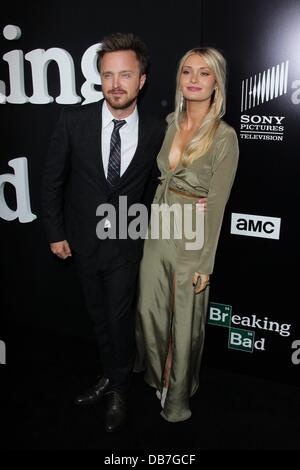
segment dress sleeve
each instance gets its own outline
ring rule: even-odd
[[[235,132],[233,128],[229,128],[225,133],[217,144],[214,152],[216,156],[214,160],[212,171],[212,176],[207,197],[207,206],[204,221],[204,244],[200,254],[199,273],[212,274],[216,251],[222,224],[225,207],[228,200],[235,176],[237,167],[239,153],[238,140]]]

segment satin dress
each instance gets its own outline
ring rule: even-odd
[[[187,420],[191,415],[189,399],[196,391],[199,385],[199,372],[204,342],[206,315],[208,306],[209,286],[201,293],[195,295],[192,280],[195,272],[212,274],[217,245],[225,207],[235,176],[238,159],[238,141],[234,129],[221,120],[209,151],[186,168],[180,162],[174,171],[169,168],[169,154],[176,131],[173,113],[167,117],[168,126],[165,138],[157,160],[161,174],[160,181],[152,205],[151,220],[144,246],[144,253],[140,268],[136,332],[137,355],[135,367],[136,371],[145,370],[145,380],[151,386],[162,392],[163,384],[163,376],[170,340],[172,344],[173,355],[168,392],[161,415],[167,420],[173,422]],[[159,225],[168,219],[166,213],[161,212],[158,217],[153,218],[154,208],[163,207],[176,207],[170,217],[171,222],[168,236]],[[186,225],[188,219],[183,216],[185,208],[188,215],[192,215],[192,224],[202,235],[196,243]],[[207,197],[207,208],[199,217],[200,225],[196,223],[197,211],[201,211],[198,204],[198,197]]]

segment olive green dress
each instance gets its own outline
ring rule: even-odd
[[[211,274],[213,270],[214,260],[225,207],[235,176],[238,159],[238,143],[236,134],[233,128],[221,120],[215,135],[213,143],[208,152],[187,167],[183,167],[181,162],[173,172],[169,167],[169,153],[176,131],[173,113],[167,117],[168,127],[165,138],[157,160],[161,175],[153,204],[182,207],[187,204],[194,214],[199,210],[196,198],[186,198],[181,193],[207,197],[207,207],[202,216],[204,220],[204,243],[202,249],[187,249],[187,242],[192,241],[185,238],[185,232],[182,227],[183,238],[177,237],[175,230],[178,211],[174,213],[170,230],[170,236],[162,235],[160,228],[154,237],[152,230],[155,222],[151,219],[140,269],[139,294],[136,331],[137,355],[135,370],[146,370],[145,379],[148,384],[161,391],[163,386],[163,375],[170,339],[172,343],[173,355],[169,386],[164,408],[160,414],[167,420],[173,422],[187,420],[191,415],[189,399],[197,390],[199,383],[199,371],[204,341],[204,334],[209,292],[209,287],[195,296],[192,279],[195,272]],[[162,212],[158,221],[167,220]],[[185,219],[182,217],[179,224],[183,224]],[[176,189],[177,193],[173,192],[170,188]]]

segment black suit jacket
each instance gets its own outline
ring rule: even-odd
[[[164,124],[155,118],[139,113],[139,122],[138,145],[132,161],[120,179],[119,183],[112,189],[107,182],[103,168],[101,148],[102,110],[103,100],[100,101],[82,106],[71,106],[63,109],[52,137],[45,163],[42,190],[42,205],[44,222],[47,236],[49,243],[67,239],[72,249],[83,255],[91,254],[97,247],[99,243],[105,243],[105,239],[100,241],[96,234],[96,226],[100,219],[96,214],[96,209],[100,204],[109,203],[114,205],[118,220],[119,196],[128,196],[128,206],[135,203],[151,203],[158,180],[158,171],[156,163],[156,158],[162,142],[164,131]],[[136,261],[142,256],[142,240],[123,239],[118,241],[121,253],[127,260]]]

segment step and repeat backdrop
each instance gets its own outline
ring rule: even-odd
[[[112,32],[133,32],[143,38],[148,45],[151,57],[151,66],[146,88],[141,98],[141,106],[150,113],[163,117],[173,110],[176,68],[179,58],[190,48],[201,45],[209,45],[220,49],[228,60],[228,102],[226,120],[236,129],[240,143],[240,161],[237,176],[225,216],[212,280],[204,361],[212,366],[297,384],[300,367],[300,323],[297,296],[298,214],[300,103],[300,1],[254,0],[249,4],[232,0],[192,1],[183,15],[182,2],[168,1],[156,5],[149,2],[130,1],[126,3],[116,0],[113,5],[87,0],[81,6],[69,1],[54,0],[42,2],[15,2],[6,6],[1,15],[0,109],[1,117],[0,202],[2,287],[1,292],[0,364],[9,364],[10,338],[27,327],[42,331],[47,329],[92,337],[92,327],[86,314],[82,296],[72,261],[61,262],[50,253],[42,225],[40,197],[43,163],[52,131],[62,107],[77,104],[81,106],[102,98],[100,78],[96,66],[96,51],[103,36]]]

